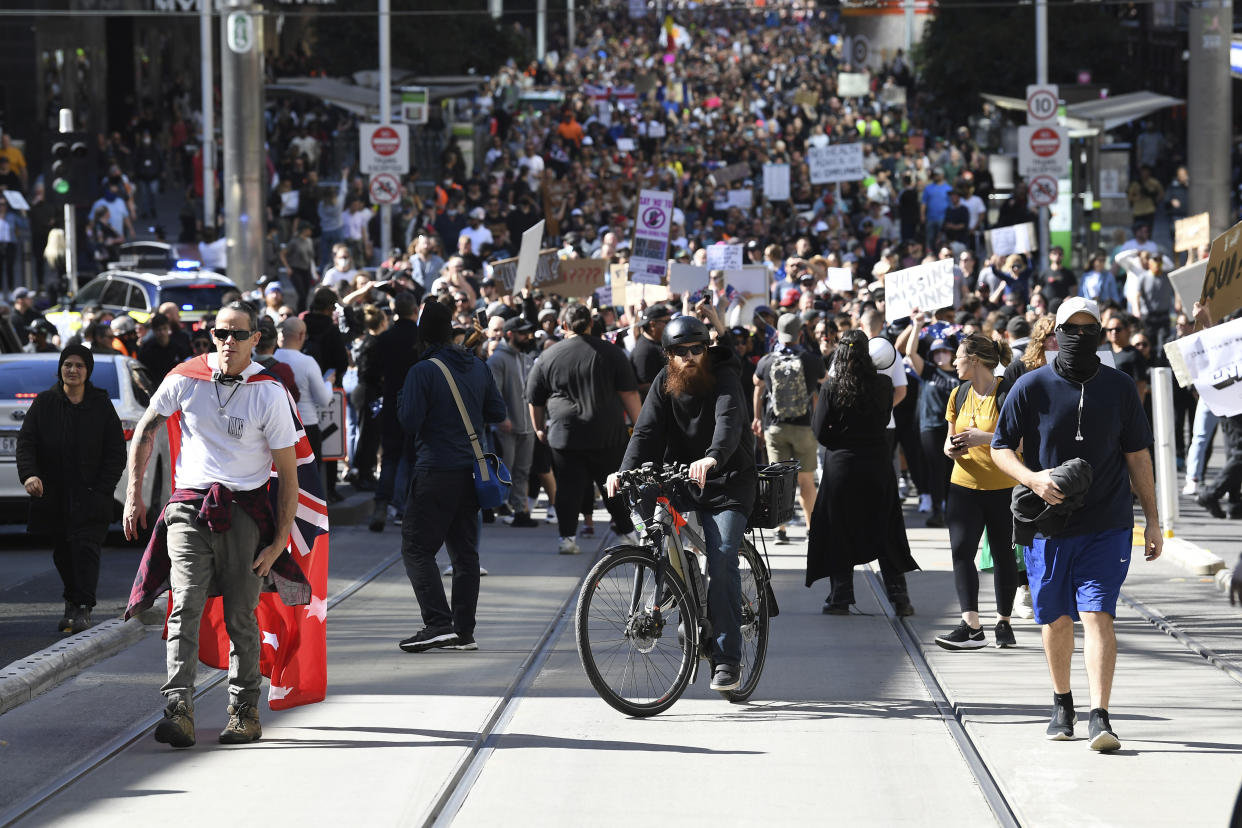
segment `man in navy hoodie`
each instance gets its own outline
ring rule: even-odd
[[[398,415],[400,424],[412,440],[412,474],[402,527],[402,551],[405,567],[420,606],[424,628],[398,645],[405,652],[421,652],[437,648],[477,650],[474,633],[479,586],[479,506],[472,477],[476,457],[446,377],[432,360],[440,360],[451,373],[471,421],[474,434],[483,434],[485,424],[506,421],[506,407],[486,363],[453,343],[452,313],[438,300],[429,300],[422,309],[418,330],[425,347],[423,358],[408,371],[400,396]],[[453,567],[451,609],[434,559],[440,546],[445,545]]]

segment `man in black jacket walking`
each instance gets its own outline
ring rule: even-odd
[[[91,625],[91,609],[95,606],[100,564],[100,548],[113,516],[113,492],[125,466],[125,446],[121,424],[107,392],[88,382],[94,366],[93,354],[81,345],[69,345],[61,352],[56,385],[38,395],[24,416],[17,447],[18,476],[32,498],[28,531],[53,535],[53,560],[64,585],[65,612],[57,627],[60,632],[81,632]]]
[[[396,319],[391,327],[377,337],[363,380],[368,386],[382,388],[382,406],[379,420],[381,433],[381,469],[376,485],[373,513],[368,528],[374,532],[384,531],[388,506],[391,501],[403,509],[409,476],[409,466],[403,452],[405,435],[398,421],[398,397],[410,369],[418,359],[419,345],[418,324],[418,302],[414,293],[404,292],[395,297]]]
[[[747,409],[740,379],[740,360],[728,345],[709,346],[709,329],[698,319],[682,316],[668,323],[661,340],[669,363],[655,378],[640,414],[620,468],[626,472],[648,462],[690,465],[690,476],[702,489],[696,499],[705,539],[709,579],[708,603],[712,628],[718,635],[712,645],[713,675],[710,689],[727,691],[739,685],[741,650],[740,610],[742,603],[737,551],[755,498],[756,476],[753,440],[748,439]],[[608,496],[616,496],[616,474],[607,480]]]

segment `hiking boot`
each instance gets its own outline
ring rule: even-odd
[[[57,627],[57,631],[63,633],[71,633],[73,618],[76,612],[77,607],[73,602],[66,601],[63,615],[59,621]]]
[[[180,699],[172,699],[167,705],[163,713],[164,718],[157,725],[154,732],[154,737],[157,742],[168,744],[175,748],[186,748],[194,745],[196,741],[193,714],[186,702]]]
[[[1073,738],[1076,715],[1072,707],[1068,707],[1054,702],[1046,732],[1047,740],[1062,741],[1069,740]]]
[[[399,648],[405,652],[410,653],[422,652],[437,648],[453,648],[461,643],[459,637],[449,627],[435,628],[424,627],[417,633],[399,643]]]
[[[517,528],[532,528],[540,525],[537,521],[533,520],[528,512],[517,512],[510,520],[506,521],[510,526]]]
[[[373,510],[368,527],[371,532],[381,532],[384,530],[387,514],[387,503],[380,500],[375,500]]]
[[[710,690],[721,691],[728,691],[736,689],[740,683],[740,670],[738,665],[726,664],[715,665],[710,685]]]
[[[242,744],[258,741],[262,735],[258,712],[254,705],[247,703],[238,703],[228,706],[229,722],[219,735],[219,743],[224,744]]]
[[[972,628],[963,620],[953,630],[946,634],[938,636],[934,639],[936,644],[944,649],[953,651],[972,650],[986,647],[987,643],[982,627]]]
[[[92,608],[88,606],[82,605],[76,608],[71,623],[71,632],[75,634],[84,631],[92,626],[91,614]]]
[[[558,544],[557,553],[563,555],[575,555],[580,554],[581,550],[574,537],[560,537]]]
[[[1005,620],[999,620],[996,624],[994,630],[994,645],[998,648],[1015,648],[1017,645],[1013,630],[1009,621]]]
[[[1089,747],[1093,750],[1101,752],[1108,752],[1118,750],[1121,746],[1119,739],[1111,727],[1108,711],[1103,708],[1096,708],[1091,711],[1090,715],[1088,736],[1089,740]]]

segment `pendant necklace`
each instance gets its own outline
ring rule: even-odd
[[[219,383],[213,383],[218,403],[217,415],[224,416],[226,413],[226,406],[229,404],[240,388],[242,384],[239,382],[226,400],[221,401],[219,387]]]
[[[976,413],[981,401],[990,395],[997,382],[997,378],[994,377],[993,382],[986,393],[981,396],[975,391],[972,383],[969,389],[969,394],[973,396],[970,417],[969,427],[976,428]]]

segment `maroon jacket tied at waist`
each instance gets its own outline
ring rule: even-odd
[[[200,507],[194,522],[218,534],[226,533],[232,526],[232,506],[234,502],[258,525],[260,540],[254,556],[273,542],[275,523],[267,485],[248,491],[234,492],[217,482],[206,490],[176,488],[158,519],[139,566],[123,618],[128,619],[152,605],[156,597],[169,588],[171,564],[167,546],[167,528],[164,511],[172,503],[194,503]],[[277,559],[263,583],[262,592],[277,592],[285,606],[308,605],[312,590],[303,572],[286,549]],[[220,595],[220,591],[213,583],[209,588],[209,596]]]

